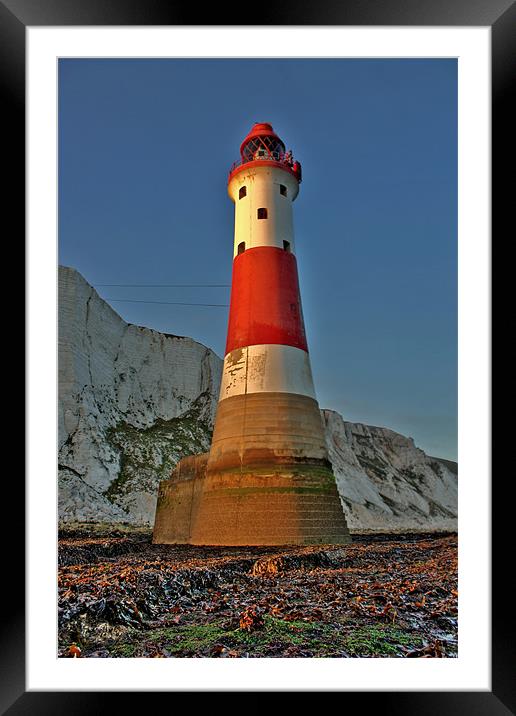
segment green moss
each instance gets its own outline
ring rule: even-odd
[[[248,632],[240,630],[238,632],[238,640],[242,643],[252,644],[258,640],[264,645],[269,645],[272,643],[303,644],[306,640],[307,636],[319,631],[316,623],[312,623],[300,621],[286,621],[282,619],[266,615],[264,618],[264,627],[263,631]]]
[[[308,641],[320,648],[324,646],[324,642],[319,638],[327,629],[326,625],[296,621],[287,621],[265,614],[263,627],[250,632],[237,628],[230,631],[218,622],[196,625],[188,625],[157,630],[151,634],[147,635],[147,640],[161,644],[169,653],[174,654],[188,655],[199,654],[208,655],[217,644],[230,648],[243,649],[256,654],[265,653],[272,645],[287,647],[291,645],[303,645]]]
[[[168,479],[173,468],[182,457],[203,452],[209,445],[211,437],[211,427],[200,418],[201,409],[198,403],[192,409],[181,416],[169,420],[157,419],[150,428],[140,429],[123,422],[107,430],[105,439],[120,453],[120,468],[116,478],[103,494],[111,501],[116,503],[118,498],[136,489],[153,491],[160,480]]]
[[[173,629],[164,630],[163,641],[167,650],[171,653],[192,653],[203,652],[212,648],[218,641],[222,640],[225,633],[224,629],[215,623],[209,623],[200,625],[190,625]]]
[[[143,634],[137,630],[129,630],[123,643],[115,643],[110,650],[111,657],[139,656],[141,646],[145,650],[151,644],[164,650],[173,656],[185,657],[198,656],[211,657],[216,646],[233,649],[240,653],[246,652],[253,656],[269,656],[295,646],[314,657],[334,657],[346,654],[353,657],[394,657],[402,655],[402,648],[419,648],[423,642],[420,636],[393,626],[381,624],[350,629],[348,619],[344,617],[331,624],[322,622],[289,621],[265,614],[263,626],[250,632],[237,628],[229,629],[226,622],[222,620],[201,624],[189,624],[165,627],[148,631]]]
[[[264,616],[264,628],[249,632],[239,629],[227,632],[218,633],[212,644],[220,642],[235,647],[240,647],[258,654],[268,650],[273,644],[278,646],[301,645],[307,641],[307,635],[313,633],[316,629],[314,624],[297,621],[288,622],[271,616]]]
[[[115,644],[111,650],[111,656],[115,657],[128,658],[133,657],[135,653],[136,649],[136,645],[131,643],[124,643],[122,644]]]
[[[221,471],[225,474],[232,474],[262,476],[268,477],[272,475],[286,475],[294,479],[305,478],[312,478],[319,483],[335,484],[335,477],[331,469],[323,466],[304,464],[286,464],[268,465],[258,464],[256,465],[250,464],[243,467],[226,468]]]
[[[328,487],[324,486],[296,487],[291,487],[287,486],[283,487],[250,487],[226,488],[210,491],[210,495],[244,495],[278,493],[311,494],[335,494]]]
[[[400,651],[399,646],[405,646],[416,647],[422,645],[422,639],[418,636],[404,631],[400,629],[387,626],[378,626],[361,627],[344,639],[344,649],[352,656],[396,656]]]

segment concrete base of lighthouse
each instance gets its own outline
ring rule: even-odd
[[[163,481],[160,486],[153,538],[154,543],[238,546],[299,544],[304,545],[327,544],[343,544],[351,541],[333,475],[329,467],[310,465],[247,467],[245,471],[231,470],[206,473],[208,454],[182,459],[170,480]]]
[[[210,452],[181,459],[169,479],[160,483],[153,538],[154,543],[186,543],[200,545],[287,545],[342,544],[350,541],[347,525],[328,457],[320,411],[316,400],[309,396],[283,392],[257,392],[231,396],[219,402]]]

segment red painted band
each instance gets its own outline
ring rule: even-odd
[[[252,345],[275,344],[292,346],[308,351],[307,346],[300,298],[296,259],[294,255],[276,247],[262,247],[250,248],[234,258],[226,355],[236,349]]]

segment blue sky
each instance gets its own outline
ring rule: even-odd
[[[68,59],[59,61],[59,263],[77,268],[126,321],[195,339],[224,354],[228,308],[117,302],[113,299],[228,304],[229,288],[138,288],[102,287],[98,284],[230,284],[233,240],[233,205],[226,193],[227,172],[253,122],[270,122],[303,166],[303,183],[294,207],[296,243],[304,315],[317,394],[321,407],[336,409],[348,420],[389,427],[413,438],[418,446],[433,455],[456,459],[457,417],[457,60],[385,59],[286,60]]]

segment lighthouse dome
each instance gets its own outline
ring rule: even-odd
[[[270,123],[255,123],[250,131],[241,144],[240,151],[243,162],[265,159],[270,159],[276,161],[282,161],[285,151],[285,145],[274,131]]]
[[[275,167],[286,171],[295,177],[299,184],[301,180],[301,166],[299,161],[294,161],[291,150],[286,151],[284,143],[274,130],[271,124],[263,122],[254,124],[240,146],[240,158],[231,167],[229,173],[229,183],[239,173],[253,167]]]

